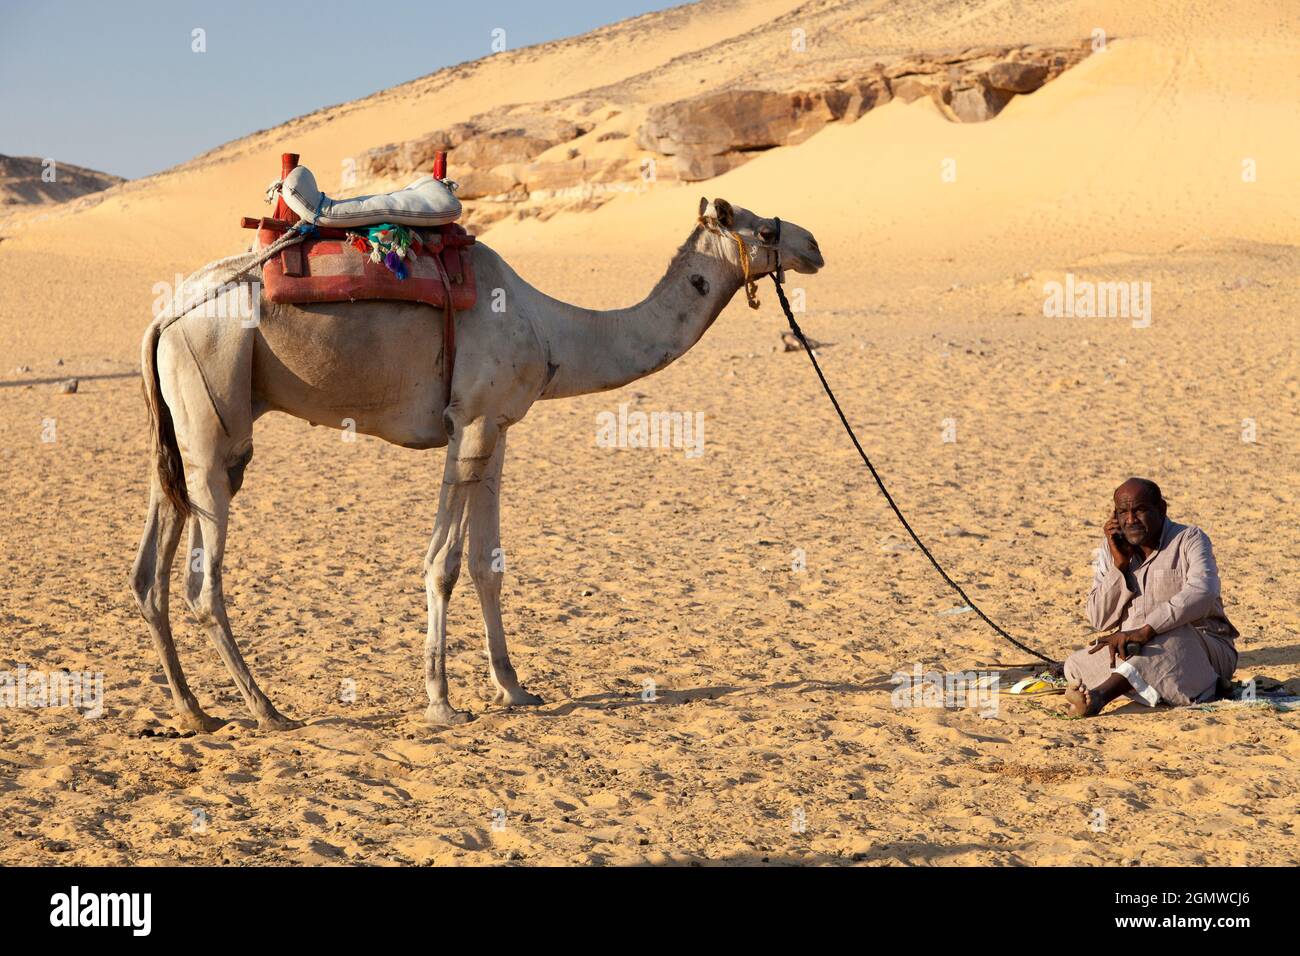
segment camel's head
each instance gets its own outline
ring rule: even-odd
[[[725,240],[722,244],[723,253],[739,265],[740,246],[734,240],[738,237],[743,243],[750,258],[749,273],[753,277],[769,274],[780,268],[807,274],[816,273],[825,263],[816,240],[808,230],[789,221],[764,218],[748,210],[719,198],[710,201],[701,197],[699,216],[702,224]]]

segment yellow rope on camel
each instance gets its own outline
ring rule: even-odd
[[[744,286],[748,303],[751,309],[757,310],[761,305],[757,295],[757,282],[750,275],[750,257],[745,243],[742,237],[734,231],[724,230],[715,222],[707,219],[703,216],[699,216],[698,221],[702,226],[718,235],[726,235],[737,243],[741,262],[744,274]]]

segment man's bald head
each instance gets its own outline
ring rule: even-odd
[[[1159,486],[1152,480],[1139,477],[1131,477],[1116,489],[1114,495],[1117,499],[1123,491],[1127,495],[1137,495],[1153,504],[1165,505]]]
[[[1157,484],[1149,479],[1132,477],[1119,486],[1114,493],[1115,516],[1125,539],[1132,546],[1156,547],[1159,543],[1167,509],[1167,505]]]

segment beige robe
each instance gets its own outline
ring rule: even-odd
[[[1065,662],[1065,675],[1072,685],[1081,681],[1090,689],[1100,686],[1113,673],[1121,673],[1134,688],[1130,697],[1152,706],[1160,702],[1182,705],[1214,699],[1219,680],[1230,681],[1238,660],[1233,642],[1239,633],[1227,619],[1220,595],[1220,582],[1210,540],[1200,528],[1165,520],[1158,549],[1136,566],[1122,572],[1116,566],[1104,541],[1086,608],[1092,626],[1100,631],[1133,630],[1149,624],[1157,633],[1139,652],[1111,668],[1109,650],[1103,649],[1091,654],[1086,648],[1071,655]]]

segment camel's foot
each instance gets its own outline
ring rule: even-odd
[[[272,731],[285,731],[297,729],[305,726],[304,721],[293,720],[282,715],[277,712],[272,712],[271,714],[257,718],[259,730]]]
[[[465,724],[473,719],[473,715],[467,712],[454,710],[449,703],[443,701],[436,703],[431,703],[425,712],[425,719],[428,724],[435,727],[456,726]]]
[[[544,704],[542,697],[530,693],[520,686],[516,686],[512,688],[498,688],[493,701],[496,705],[509,706],[534,706]]]
[[[174,721],[180,728],[197,733],[214,733],[226,724],[227,720],[214,717],[199,709],[189,711],[179,711],[175,716]]]

